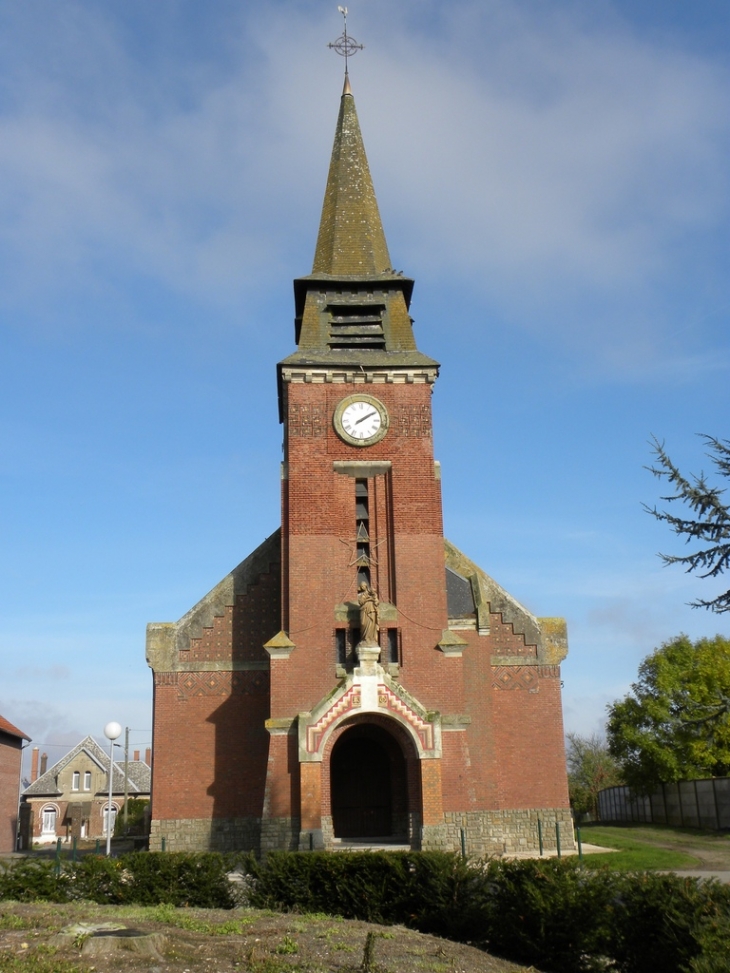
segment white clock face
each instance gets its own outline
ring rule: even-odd
[[[343,429],[353,438],[362,441],[372,438],[380,429],[382,422],[380,413],[375,406],[365,401],[356,401],[346,407],[343,412],[341,420]]]
[[[334,419],[335,428],[341,438],[353,445],[369,445],[382,439],[387,431],[388,423],[387,411],[382,403],[373,397],[362,394],[351,396],[339,403]]]

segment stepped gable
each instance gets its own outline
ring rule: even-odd
[[[490,614],[499,614],[503,623],[511,626],[515,635],[522,636],[526,647],[535,647],[535,664],[558,665],[567,655],[567,638],[565,620],[558,618],[537,618],[484,571],[448,540],[444,539],[444,547],[446,568],[471,583],[471,591],[478,631],[483,634],[489,634],[491,626]]]
[[[261,584],[265,578],[270,586],[270,618],[277,620],[280,614],[280,599],[281,532],[279,528],[226,576],[176,623],[150,623],[147,628],[147,662],[157,672],[185,669],[189,659],[181,659],[180,653],[189,654],[192,648],[194,654],[197,641],[203,639],[207,632],[215,631],[217,621],[228,619],[230,627],[234,628],[233,612],[237,606],[245,607],[244,603],[252,588]],[[272,630],[255,646],[249,646],[262,661],[268,658],[262,649],[263,641],[275,634],[279,627],[274,620]],[[236,651],[236,646],[230,647],[231,631],[221,638],[230,653]]]

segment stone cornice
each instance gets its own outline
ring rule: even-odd
[[[437,380],[438,368],[378,368],[365,371],[361,369],[320,366],[285,366],[280,369],[283,383],[362,385],[371,384],[375,385],[392,384],[433,384]]]

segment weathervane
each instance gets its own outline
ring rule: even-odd
[[[345,75],[348,76],[348,58],[364,48],[364,45],[357,43],[354,38],[348,36],[347,29],[347,17],[348,11],[347,7],[338,6],[339,12],[343,15],[344,23],[344,27],[343,34],[334,42],[328,44],[328,48],[335,50],[341,56],[345,57]]]

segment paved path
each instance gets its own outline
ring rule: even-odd
[[[675,870],[672,872],[668,872],[665,874],[674,874],[683,877],[689,877],[705,879],[713,878],[725,884],[730,884],[730,870]]]

